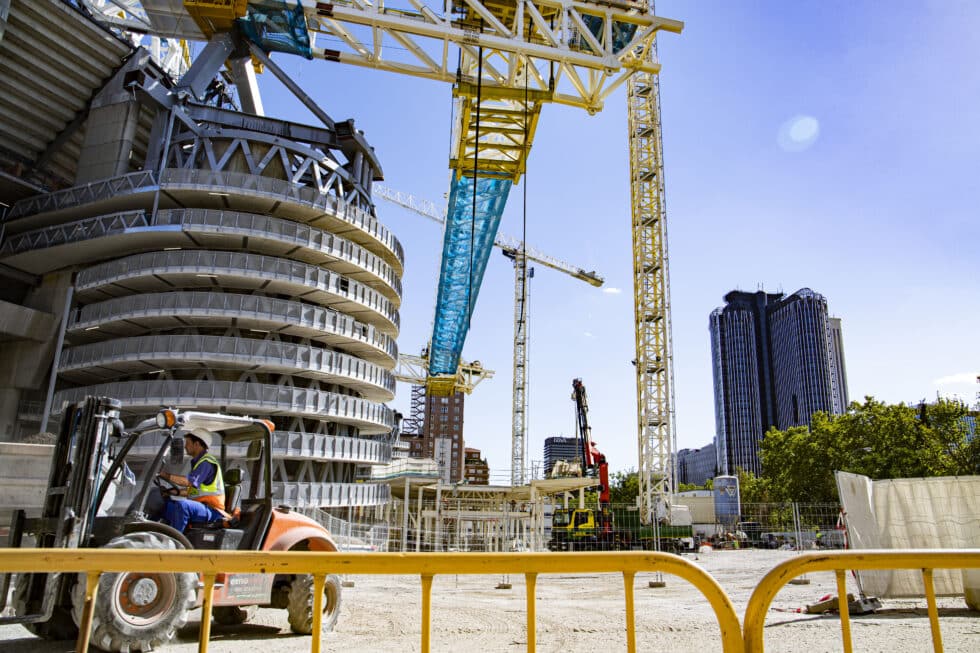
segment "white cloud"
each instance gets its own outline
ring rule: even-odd
[[[612,287],[606,287],[602,289],[602,292],[606,294],[617,295],[622,293],[622,290],[620,288]]]
[[[593,334],[591,332],[587,331],[586,331],[582,333],[584,336],[589,338],[593,337]]]
[[[977,377],[980,376],[980,372],[963,372],[942,377],[933,381],[933,385],[937,386],[950,385],[973,384],[977,384]]]

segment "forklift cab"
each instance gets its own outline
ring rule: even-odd
[[[252,550],[261,549],[261,541],[267,530],[272,511],[271,437],[274,427],[270,421],[245,417],[165,409],[156,415],[156,426],[167,432],[155,458],[147,470],[142,491],[130,508],[130,512],[143,512],[151,483],[166,462],[166,454],[169,450],[176,462],[183,458],[182,442],[183,434],[197,428],[205,428],[216,434],[220,441],[219,463],[221,467],[225,486],[225,512],[232,516],[231,520],[209,524],[191,523],[184,533],[190,544],[197,549]],[[235,459],[244,463],[245,469],[229,466],[230,451]],[[247,490],[243,487],[245,479],[249,480]]]

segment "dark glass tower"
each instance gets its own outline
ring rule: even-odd
[[[815,410],[839,415],[846,408],[847,394],[839,320],[828,318],[826,298],[805,287],[788,297],[761,291],[753,293],[734,291],[725,295],[726,305],[714,310],[710,315],[716,424],[716,443],[719,474],[733,474],[740,468],[759,474],[762,470],[758,453],[762,436],[772,427],[782,429],[798,425],[808,425]]]
[[[581,465],[581,454],[579,441],[574,437],[554,436],[545,439],[544,448],[544,468],[545,478],[549,477],[556,462],[560,460],[573,461],[578,461]]]

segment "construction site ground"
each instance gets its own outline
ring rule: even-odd
[[[526,649],[524,576],[436,576],[433,589],[432,651],[518,652]],[[626,651],[623,581],[619,574],[592,575],[540,576],[537,583],[537,650],[571,652]],[[353,652],[420,651],[420,580],[414,576],[362,576],[346,578],[355,585],[344,589],[342,611],[336,631],[324,636],[323,650]],[[721,639],[711,608],[698,591],[679,578],[663,575],[667,587],[649,588],[653,574],[639,574],[635,581],[637,651],[721,651]],[[832,573],[810,575],[808,584],[786,586],[775,599],[767,620],[766,650],[776,652],[818,652],[843,650],[837,614],[814,615],[799,611],[836,591]],[[865,652],[924,651],[933,649],[924,600],[883,600],[883,607],[874,614],[852,617],[854,650]],[[716,578],[733,602],[741,622],[752,591],[765,572],[794,553],[790,551],[740,550],[685,555]],[[308,651],[310,639],[290,633],[284,611],[263,608],[249,624],[232,628],[213,624],[209,651],[241,653],[243,646],[269,653]],[[938,599],[945,652],[980,651],[980,613],[967,609],[962,596]],[[62,653],[74,649],[73,642],[41,642],[19,626],[0,626],[0,649],[7,653]],[[164,650],[182,653],[196,651],[200,612],[196,610],[176,641]],[[513,585],[510,590],[496,588],[504,579]],[[847,591],[858,593],[851,577]]]

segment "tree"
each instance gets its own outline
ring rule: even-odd
[[[625,472],[615,472],[610,480],[610,504],[623,504],[636,505],[636,499],[639,494],[639,484],[638,473],[631,469]]]
[[[736,473],[738,479],[740,502],[746,504],[753,504],[770,503],[774,501],[770,491],[770,482],[768,478],[755,476],[752,472],[745,470],[741,468],[737,468]]]
[[[792,427],[784,431],[772,429],[763,438],[760,455],[770,500],[815,503],[838,501],[834,471],[846,471],[866,475],[873,479],[907,478],[978,473],[980,469],[980,438],[967,443],[966,406],[960,402],[939,399],[934,405],[911,407],[903,404],[889,405],[867,396],[863,404],[852,403],[846,415],[832,416],[819,412],[813,414],[810,427]]]

